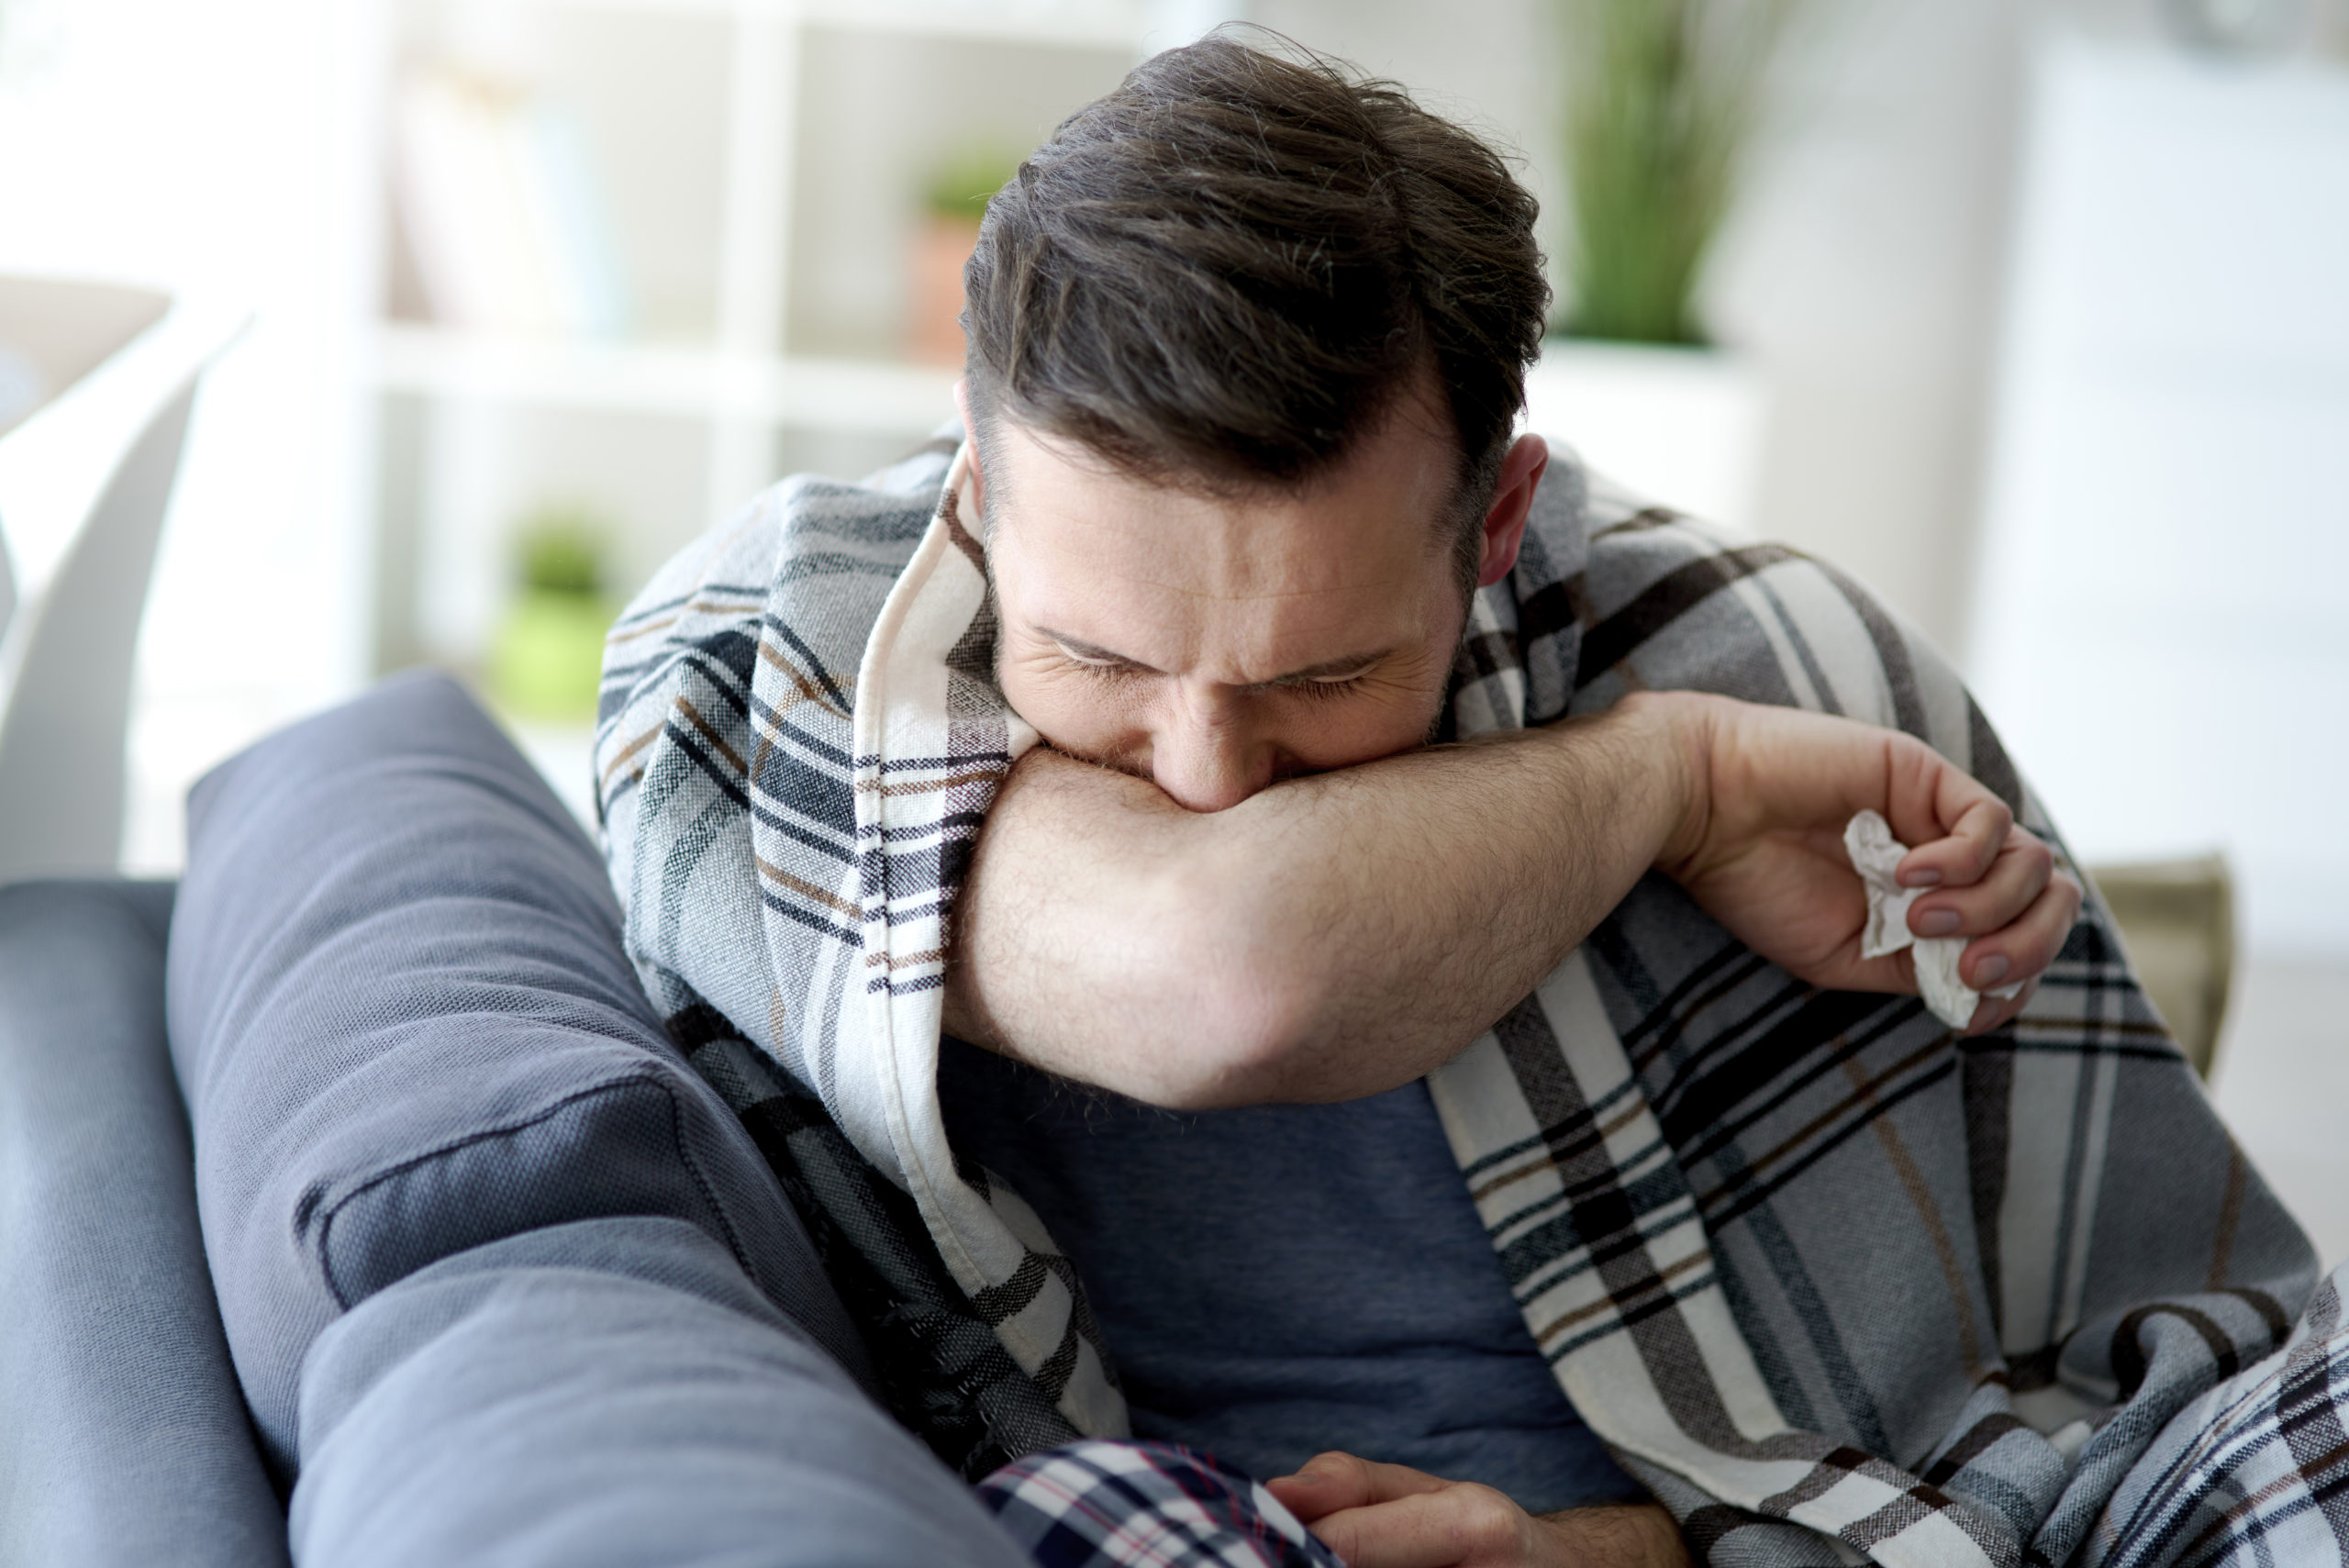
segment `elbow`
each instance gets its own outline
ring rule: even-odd
[[[1172,1110],[1207,1110],[1301,1097],[1303,1070],[1320,1039],[1328,1011],[1310,953],[1258,888],[1250,898],[1226,898],[1213,885],[1178,895],[1159,922],[1148,947],[1149,981],[1136,991],[1148,998],[1149,1021],[1138,1031],[1133,1096]]]

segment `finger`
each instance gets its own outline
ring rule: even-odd
[[[1496,1568],[1530,1560],[1533,1545],[1533,1520],[1509,1498],[1493,1488],[1473,1484],[1450,1484],[1434,1492],[1337,1513],[1314,1523],[1312,1531],[1352,1568]]]
[[[1909,928],[1916,936],[1931,938],[1985,936],[2005,929],[2029,910],[2049,884],[2054,873],[2054,856],[2045,843],[2021,828],[2015,828],[1983,879],[1971,886],[1939,890],[1917,900],[1909,912]]]
[[[1946,771],[1973,787],[1973,796],[1952,816],[1938,817],[1947,831],[1916,845],[1896,869],[1896,880],[1904,887],[1974,885],[1988,872],[2004,846],[2013,824],[2012,813],[2004,804],[1952,767]]]
[[[1317,1455],[1294,1474],[1266,1483],[1268,1489],[1304,1523],[1341,1509],[1355,1508],[1439,1490],[1453,1484],[1406,1466],[1373,1462],[1349,1453],[1332,1451]]]
[[[2034,979],[2024,984],[2021,992],[2013,998],[2000,998],[1985,995],[1978,1003],[1973,1018],[1962,1034],[1971,1037],[1993,1031],[2018,1018],[2028,1008],[2041,983]]]
[[[2076,921],[2083,898],[2078,884],[2066,875],[2056,874],[2027,912],[2009,928],[1971,943],[1960,958],[1960,975],[1969,985],[1980,992],[2025,980],[2036,980],[2054,959]]]

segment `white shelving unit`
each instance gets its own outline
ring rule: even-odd
[[[384,588],[378,606],[380,662],[479,658],[505,596],[509,529],[534,506],[582,502],[618,520],[613,588],[623,594],[695,533],[724,517],[789,466],[862,470],[911,446],[952,414],[952,371],[894,359],[894,274],[925,174],[965,143],[1024,150],[1068,111],[1108,88],[1146,49],[1182,40],[1238,8],[1139,0],[375,0],[388,68],[381,96],[387,123],[405,73],[448,64],[489,71],[562,105],[580,121],[642,306],[632,335],[607,342],[500,335],[430,323],[402,253],[402,220],[388,221],[386,307],[360,364],[361,392],[377,406],[376,529]]]
[[[952,405],[952,370],[885,361],[807,359],[722,353],[674,345],[537,341],[387,322],[377,335],[373,384],[383,391],[432,397],[485,396],[542,407],[586,409],[702,419],[768,428],[785,426],[813,430],[889,434],[935,422]]]

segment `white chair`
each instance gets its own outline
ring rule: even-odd
[[[206,368],[240,328],[242,319],[193,310],[151,291],[86,283],[0,277],[0,883],[36,875],[113,873],[119,856],[126,791],[126,743],[134,654],[161,526],[176,474],[195,387]]]

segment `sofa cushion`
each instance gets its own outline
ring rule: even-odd
[[[816,1343],[870,1385],[863,1350],[786,1200],[739,1121],[671,1047],[620,949],[620,919],[597,854],[527,762],[455,683],[437,674],[403,677],[257,744],[205,777],[191,795],[187,869],[173,915],[169,952],[169,1019],[173,1054],[192,1118],[204,1237],[237,1370],[272,1464],[290,1478],[298,1449],[297,1383],[304,1358],[328,1324],[388,1285],[453,1253],[546,1227],[603,1217],[667,1217],[700,1229]]]
[[[707,1233],[674,1218],[604,1218],[538,1230],[449,1257],[379,1291],[321,1334],[303,1378],[302,1473],[291,1507],[295,1556],[309,1568],[486,1563],[570,1568],[758,1564],[764,1568],[1018,1568],[1028,1560],[966,1487],[774,1312]]]
[[[24,883],[0,890],[0,1561],[9,1563],[261,1565],[285,1562],[284,1518],[258,1456],[235,1382],[200,1243],[186,1121],[168,1059],[163,1025],[164,932],[172,900],[168,884]]]

